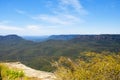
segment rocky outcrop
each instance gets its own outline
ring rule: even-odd
[[[53,73],[41,71],[33,69],[24,65],[19,62],[11,62],[9,63],[5,63],[8,67],[15,68],[22,69],[27,77],[39,78],[37,79],[39,80],[54,80],[55,79],[55,75]]]

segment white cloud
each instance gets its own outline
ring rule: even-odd
[[[0,25],[0,32],[1,34],[20,34],[20,35],[23,35],[24,33],[28,33],[30,32],[33,31],[33,28],[30,28],[29,26],[23,28],[22,27],[18,27],[18,26],[8,26],[8,25]],[[35,30],[34,30],[35,31]],[[34,32],[33,33],[34,33]]]
[[[25,35],[32,35],[30,36],[35,35],[49,35],[53,33],[53,30],[55,33],[55,29],[54,28],[56,27],[51,28],[51,26],[47,26],[33,25],[28,25],[24,27],[12,26],[4,25],[0,25],[0,34],[3,35],[12,34]],[[56,33],[57,33],[57,32],[56,31]]]
[[[53,6],[51,5],[54,4],[50,1],[46,1],[46,2],[45,6],[48,8]]]
[[[75,24],[79,22],[79,23],[84,22],[82,20],[75,16],[67,14],[59,14],[57,15],[53,15],[55,16],[49,15],[39,15],[35,17],[33,17],[33,19],[40,20],[44,21],[52,25],[58,25],[56,24],[61,25],[62,25],[66,26]]]
[[[8,30],[12,31],[10,30],[15,31],[13,30],[18,31],[24,30],[22,28],[11,26],[4,25],[0,25],[0,30],[4,30],[8,31]]]
[[[80,0],[59,0],[59,8],[63,10],[65,11],[63,12],[67,12],[70,13],[71,11],[79,14],[85,15],[89,14],[88,13],[84,8],[80,2]]]
[[[55,8],[54,9],[51,14],[44,14],[44,15],[42,14],[36,15],[32,17],[32,19],[37,20],[43,23],[48,23],[46,24],[51,25],[55,26],[57,25],[66,26],[71,26],[83,23],[84,21],[81,17],[80,18],[81,14],[86,14],[85,10],[84,10],[82,5],[81,5],[79,0],[58,0],[58,5],[53,7]],[[50,5],[54,6],[53,5],[52,2],[49,1]],[[72,7],[74,9],[69,9]]]
[[[65,7],[71,6],[76,10],[78,11],[82,9],[83,8],[79,1],[80,0],[60,0],[60,4],[62,5],[59,5],[64,7],[67,6]]]
[[[59,3],[56,6],[54,5],[50,2],[47,4],[49,4],[48,6],[52,8],[54,7],[55,9],[50,12],[50,14],[48,13],[47,15],[47,13],[43,15],[43,14],[34,15],[30,15],[30,12],[29,14],[22,10],[16,9],[16,12],[22,15],[24,15],[28,17],[33,19],[34,21],[38,22],[38,25],[28,25],[20,27],[18,26],[9,26],[5,24],[0,24],[0,34],[11,34],[28,35],[43,35],[58,34],[62,34],[71,33],[75,31],[76,30],[70,30],[74,28],[72,27],[79,27],[77,26],[84,22],[84,20],[80,17],[84,15],[80,15],[85,13],[82,13],[85,11],[79,0],[58,0]],[[7,23],[5,22],[0,22],[3,23]],[[72,9],[69,8],[73,7],[72,8]],[[69,30],[68,28],[69,26]],[[39,25],[40,24],[42,25]]]
[[[16,12],[20,14],[26,14],[26,12],[22,10],[16,9]]]
[[[11,22],[12,21],[4,20],[2,21],[0,21],[0,25],[3,24],[7,24]]]
[[[85,21],[80,17],[84,15],[80,15],[83,14],[85,14],[85,16],[87,12],[86,11],[81,4],[79,0],[56,0],[58,1],[58,5],[54,5],[52,1],[47,1],[45,6],[49,6],[49,8],[55,8],[50,10],[52,10],[50,14],[42,14],[34,15],[26,14],[26,12],[22,10],[16,9],[16,12],[20,14],[24,14],[26,16],[31,18],[36,21],[36,20],[39,21],[40,24],[51,26],[57,26],[55,25],[59,26],[57,25],[66,26],[74,26],[82,23]],[[72,8],[72,9],[69,8],[73,7]]]
[[[65,25],[70,23],[68,22],[67,22],[59,16],[55,16],[47,15],[40,15],[33,18],[35,19],[45,21],[49,23],[50,24],[54,24]]]

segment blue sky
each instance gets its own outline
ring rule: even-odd
[[[55,35],[62,34],[120,34],[120,0],[0,0],[0,35],[15,34],[17,34],[23,36],[29,35],[35,36],[46,35],[50,35],[57,34]]]

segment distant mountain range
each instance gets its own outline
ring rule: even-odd
[[[4,44],[4,47],[9,47],[9,45],[16,45],[20,44],[19,45],[26,43],[29,44],[27,43],[32,43],[32,41],[26,40],[23,38],[17,35],[8,35],[6,36],[0,36],[0,42],[1,48]],[[11,46],[11,47],[12,47],[13,46]]]
[[[101,35],[58,35],[44,36],[27,36],[21,37],[17,35],[10,35],[4,36],[0,36],[0,42],[3,41],[17,41],[20,42],[18,41],[28,40],[38,42],[50,40],[69,40],[73,39],[86,40],[120,40],[120,35],[118,34],[114,35],[116,34],[103,34]]]
[[[21,36],[26,40],[31,40],[29,41],[39,42],[46,41],[49,36]]]
[[[69,40],[74,39],[87,40],[120,40],[120,35],[107,34],[103,34],[101,35],[53,35],[49,37],[48,36],[48,41],[49,39],[56,40]]]
[[[69,40],[73,39],[86,40],[120,40],[120,35],[118,34],[104,34],[100,35],[58,35],[44,36],[29,36],[23,37],[24,39],[33,41],[38,42],[40,42],[50,40]]]
[[[0,36],[0,42],[3,41],[18,41],[25,40],[21,37],[16,35],[9,35],[5,36]]]
[[[118,34],[115,35],[111,34],[106,34],[102,35],[53,35],[48,37],[44,37],[40,43],[38,38],[37,38],[38,40],[36,42],[34,38],[30,39],[26,39],[26,38],[15,35],[0,36],[0,61],[20,61],[27,65],[36,69],[47,70],[45,71],[50,71],[53,69],[50,67],[50,63],[52,60],[56,60],[61,56],[65,56],[73,58],[81,56],[80,53],[89,52],[89,51],[94,52],[103,52],[105,51],[115,53],[115,54],[120,52],[120,35]]]

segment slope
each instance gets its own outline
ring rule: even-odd
[[[32,78],[36,78],[38,80],[54,80],[55,78],[54,74],[49,72],[39,71],[26,66],[19,62],[11,62],[7,63],[3,63],[6,65],[10,68],[17,69],[15,68],[19,69],[23,70],[23,71],[27,77]]]
[[[119,51],[120,53],[120,35],[75,35],[73,39],[65,40],[58,40],[50,39],[46,41],[42,42],[35,42],[24,40],[25,39],[19,40],[15,38],[12,41],[8,39],[10,38],[4,39],[8,42],[2,43],[0,45],[0,61],[19,61],[33,68],[41,70],[50,71],[54,70],[53,66],[52,68],[51,66],[51,62],[58,59],[60,56],[64,56],[74,58],[79,57],[79,54],[85,52],[101,52],[105,51],[110,52],[114,54],[115,51],[116,55]],[[71,35],[66,35],[67,37],[71,37]],[[17,42],[14,44],[12,43]],[[58,37],[60,37],[59,35]]]

